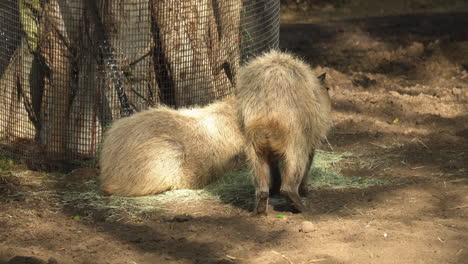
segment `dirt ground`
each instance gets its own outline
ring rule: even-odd
[[[98,173],[93,169],[81,169],[63,177],[58,174],[46,174],[24,170],[2,171],[0,181],[0,263],[110,263],[114,264],[171,263],[280,263],[288,264],[331,263],[468,263],[468,29],[468,12],[425,13],[358,18],[332,19],[330,15],[301,16],[285,15],[281,27],[281,47],[299,54],[308,60],[318,71],[327,73],[333,100],[335,125],[323,149],[337,153],[348,152],[360,157],[340,163],[341,174],[347,177],[362,177],[386,180],[392,184],[357,188],[334,188],[316,187],[305,200],[313,209],[310,213],[293,214],[280,205],[270,208],[268,217],[250,217],[251,206],[214,199],[184,200],[161,204],[160,209],[134,215],[122,209],[116,218],[109,219],[109,209],[97,209],[82,203],[69,202],[63,195],[69,191],[81,191],[80,187],[93,182]],[[254,199],[252,194],[242,198]],[[311,222],[303,227],[304,221]]]

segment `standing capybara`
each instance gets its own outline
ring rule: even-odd
[[[307,176],[314,156],[314,152],[326,135],[331,125],[331,103],[327,88],[323,87],[320,81],[324,79],[324,74],[317,78],[311,68],[301,60],[287,53],[276,51],[271,51],[254,59],[241,68],[237,77],[237,87],[235,91],[239,118],[246,142],[246,155],[251,167],[256,189],[256,204],[254,214],[266,214],[268,202],[270,183],[273,192],[278,191],[285,197],[293,208],[300,212],[307,210],[299,197],[299,188],[306,187]],[[281,175],[275,171],[281,169]]]
[[[208,184],[228,170],[232,169],[237,166],[244,150],[244,142],[237,118],[234,99],[228,97],[222,101],[200,108],[175,110],[165,107],[153,108],[116,121],[105,134],[100,159],[101,175],[100,173],[101,188],[105,193],[126,196],[139,196],[160,193],[168,190],[194,188],[200,188]]]

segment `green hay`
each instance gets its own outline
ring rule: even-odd
[[[357,155],[349,152],[337,153],[332,152],[318,151],[314,158],[314,162],[311,170],[308,175],[310,184],[317,187],[338,188],[365,188],[376,185],[381,185],[387,183],[385,180],[363,177],[347,177],[342,175],[339,163],[343,161],[354,160],[359,159],[359,160],[355,162],[362,163]],[[255,192],[251,180],[251,174],[246,170],[237,171],[228,173],[219,180],[212,184],[208,185],[205,189],[213,194],[219,195],[230,193],[241,195]]]
[[[339,163],[343,161],[357,160],[356,162],[362,167],[368,167],[368,165],[363,163],[359,156],[355,154],[347,152],[339,153],[319,151],[314,159],[314,163],[308,176],[309,178],[309,184],[315,187],[338,189],[349,188],[367,188],[372,186],[388,184],[389,182],[381,179],[362,177],[348,177],[341,174],[341,170]]]
[[[220,195],[226,192],[233,192],[241,194],[245,192],[249,191],[249,189],[253,190],[253,186],[251,180],[251,176],[250,172],[246,169],[230,172],[224,175],[221,179],[205,187],[204,189],[215,195]]]
[[[309,182],[312,186],[316,187],[337,189],[350,188],[367,188],[372,186],[389,184],[389,182],[384,180],[362,177],[346,177],[338,173],[331,171],[322,170],[321,168],[312,168],[311,172],[309,175]]]
[[[226,203],[230,203],[248,205],[253,202],[254,188],[251,179],[251,173],[246,169],[235,171],[226,174],[219,180],[205,187],[204,190],[210,193],[215,196],[219,199]]]
[[[99,190],[97,182],[93,181],[89,181],[81,185],[81,189],[85,188],[85,190],[79,191],[62,191],[55,194],[59,197],[59,201],[55,205],[59,207],[71,207],[77,209],[87,209],[87,211],[107,211],[108,215],[106,219],[110,221],[118,219],[122,215],[127,215],[131,217],[138,217],[147,212],[165,209],[167,204],[176,202],[179,203],[190,202],[196,200],[218,199],[218,197],[212,195],[208,192],[204,190],[180,190],[168,191],[161,194],[155,195],[136,197],[124,197],[103,195]]]
[[[353,160],[361,166],[362,161],[358,155],[348,152],[338,153],[332,152],[318,151],[315,156],[312,168],[308,175],[309,179],[309,184],[314,187],[339,189],[346,188],[367,188],[372,186],[388,184],[390,182],[384,180],[365,177],[346,177],[340,173],[340,162]],[[251,176],[249,171],[245,169],[228,173],[219,180],[205,187],[205,190],[218,197],[224,202],[242,204],[251,204],[253,201],[254,187],[251,180]]]
[[[0,173],[7,172],[24,168],[24,166],[22,166],[21,162],[15,159],[10,158],[0,154]]]
[[[178,190],[168,191],[161,194],[141,197],[123,197],[103,195],[99,190],[98,182],[93,180],[85,181],[68,181],[67,175],[56,173],[47,174],[42,172],[42,177],[37,178],[39,182],[33,185],[38,186],[51,186],[46,190],[39,190],[16,193],[12,196],[21,196],[52,201],[58,209],[71,208],[80,212],[79,218],[91,217],[97,212],[106,212],[106,220],[111,221],[119,219],[124,216],[139,217],[147,212],[173,208],[175,203],[179,204],[190,203],[197,200],[222,200],[226,205],[235,204],[245,208],[251,206],[254,201],[254,187],[252,183],[250,172],[246,169],[227,173],[217,181],[200,190]],[[320,151],[316,154],[308,182],[313,186],[319,188],[364,188],[389,183],[382,180],[363,177],[345,177],[340,172],[340,162],[354,162],[359,165],[362,161],[357,155],[350,153],[337,153]],[[23,173],[17,172],[15,176],[21,177]],[[272,204],[277,200],[272,199]],[[53,186],[63,186],[57,188]]]

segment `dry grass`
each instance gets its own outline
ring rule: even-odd
[[[91,217],[94,212],[106,212],[105,218],[110,221],[118,219],[121,215],[127,215],[131,217],[137,217],[150,211],[166,209],[169,204],[191,202],[195,200],[220,200],[228,205],[235,204],[243,208],[249,207],[253,202],[254,187],[251,182],[250,172],[245,169],[228,173],[219,180],[200,190],[178,190],[168,191],[161,194],[141,197],[128,197],[106,196],[99,191],[98,184],[95,180],[71,180],[66,174],[54,173],[37,173],[33,175],[23,169],[15,170],[14,164],[10,162],[0,163],[3,175],[8,172],[8,177],[18,179],[17,185],[29,184],[32,188],[18,191],[9,196],[16,197],[23,197],[29,199],[40,199],[52,203],[59,210],[64,210],[71,207],[83,211],[82,218]],[[367,167],[372,161],[366,162],[355,154],[346,152],[340,153],[320,151],[316,155],[312,169],[309,175],[311,185],[320,188],[365,188],[376,185],[380,185],[389,183],[382,180],[362,177],[346,177],[341,174],[340,164],[344,162],[355,162]]]

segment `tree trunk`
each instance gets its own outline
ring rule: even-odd
[[[44,7],[43,23],[41,23],[40,33],[40,53],[44,58],[45,64],[48,68],[43,92],[42,93],[42,101],[40,109],[41,130],[39,137],[40,143],[45,145],[45,149],[50,159],[62,159],[67,150],[69,111],[71,88],[77,84],[71,82],[72,70],[71,63],[73,58],[69,50],[71,46],[70,39],[65,20],[63,1],[59,5],[59,0],[50,0]]]
[[[233,47],[236,42],[228,44],[226,43],[239,35],[241,1],[221,1],[201,0],[181,1],[151,0],[151,5],[153,24],[153,36],[155,40],[155,61],[164,63],[164,68],[155,70],[164,77],[159,79],[159,85],[164,87],[163,92],[168,100],[168,104],[178,106],[185,106],[195,104],[206,104],[221,96],[220,90],[228,90],[230,84],[228,76],[223,66],[228,65],[233,68],[238,67],[239,55],[235,56],[231,62],[227,60],[227,54],[240,52]],[[229,10],[229,14],[222,13]],[[228,21],[231,17],[234,21]]]
[[[115,119],[121,117],[125,107],[138,111],[161,103],[177,107],[198,104],[207,104],[228,94],[233,86],[240,59],[239,43],[242,0],[189,0],[185,1],[171,0],[45,0],[28,0],[38,12],[28,10],[28,20],[37,21],[30,27],[25,29],[26,33],[9,62],[3,66],[0,82],[0,114],[9,117],[0,119],[0,141],[22,139],[26,142],[35,141],[41,152],[41,156],[54,160],[69,159],[82,155],[92,156],[96,153],[103,129]]]
[[[20,94],[18,89],[29,91],[29,79],[31,66],[34,58],[32,54],[29,53],[25,39],[23,39],[14,54],[13,54],[10,62],[4,70],[3,74],[0,79],[0,99],[1,115],[4,117],[0,119],[0,130],[2,134],[0,137],[1,140],[10,140],[12,141],[17,138],[24,138],[32,141],[34,137],[34,127],[28,118],[28,113],[24,104],[24,99]]]

